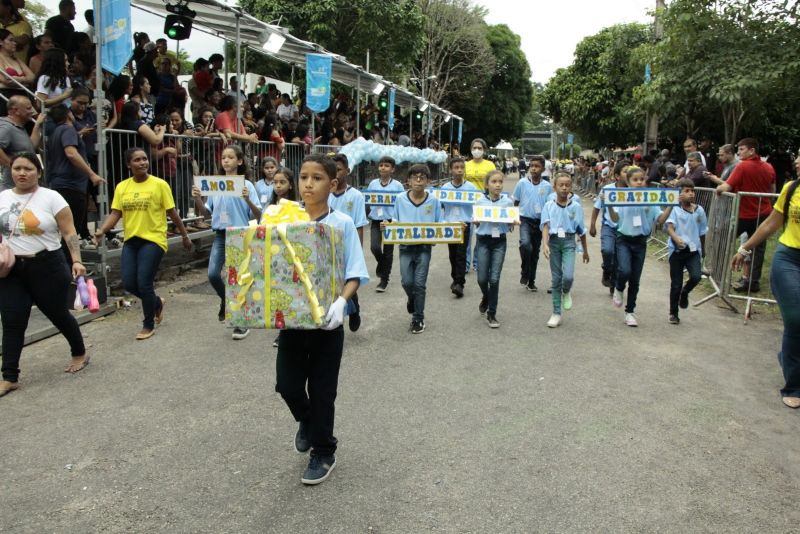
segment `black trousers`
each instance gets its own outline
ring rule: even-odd
[[[388,282],[392,269],[394,245],[382,245],[382,231],[380,225],[381,221],[372,220],[370,230],[370,249],[377,262],[376,274],[381,281]]]
[[[74,225],[78,233],[87,227],[87,196],[86,192],[65,188],[53,189],[60,194],[68,204],[72,213]],[[71,255],[66,245],[62,239],[62,247],[67,260],[71,265]]]
[[[470,239],[471,225],[467,222],[464,232],[464,241],[460,244],[448,244],[449,257],[451,268],[451,277],[454,283],[464,286],[466,279],[465,275],[466,271],[467,254],[467,250]]]
[[[332,330],[283,330],[279,333],[276,366],[276,391],[281,394],[296,421],[305,421],[308,425],[310,439],[312,446],[311,455],[327,456],[333,455],[337,447],[337,441],[333,434],[335,409],[334,405],[337,394],[339,372],[343,349],[344,333],[343,327]]]
[[[750,279],[754,285],[760,283],[763,263],[765,255],[767,241],[765,239],[761,244],[757,245],[753,251],[752,259],[750,265]],[[739,219],[737,223],[736,234],[738,236],[745,232],[750,236],[754,234],[758,226],[759,221],[755,219]]]
[[[72,277],[61,250],[43,252],[32,258],[18,258],[12,270],[6,278],[0,278],[0,316],[2,320],[2,373],[3,379],[12,382],[17,382],[20,373],[19,363],[32,306],[37,306],[69,342],[72,357],[85,354],[84,342],[77,322],[68,310],[67,293]]]

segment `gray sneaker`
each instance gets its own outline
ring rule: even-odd
[[[328,456],[319,456],[315,455],[310,458],[309,463],[301,479],[301,483],[308,485],[316,485],[326,480],[336,465],[336,460],[334,455]]]

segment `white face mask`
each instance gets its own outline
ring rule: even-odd
[[[483,150],[479,149],[473,149],[471,152],[472,155],[474,159],[478,159],[482,158],[483,154],[484,154]]]

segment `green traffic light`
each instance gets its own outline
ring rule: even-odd
[[[167,35],[171,38],[175,38],[177,35],[177,30],[174,28],[170,28],[167,33]]]

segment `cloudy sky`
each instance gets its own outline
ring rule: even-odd
[[[522,47],[531,66],[534,81],[545,83],[557,69],[571,64],[575,45],[584,37],[595,33],[603,28],[617,23],[650,21],[648,10],[655,8],[655,0],[563,0],[556,2],[521,0],[480,0],[490,10],[487,19],[490,24],[506,24],[522,38]],[[191,58],[208,57],[211,53],[221,51],[223,40],[194,31],[190,39],[181,43],[181,48],[189,50]],[[136,31],[146,31],[153,40],[163,34],[163,19],[148,14],[132,7],[133,26]],[[85,26],[81,13],[92,7],[92,0],[76,0],[77,15],[75,23],[76,29],[83,30]],[[175,41],[170,41],[170,47],[174,49]]]

